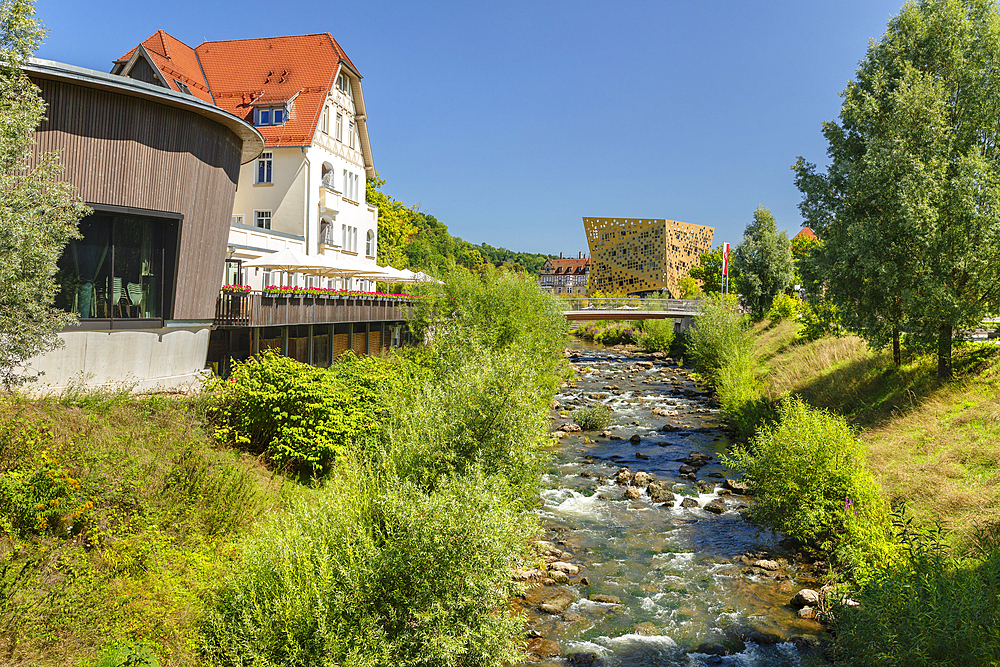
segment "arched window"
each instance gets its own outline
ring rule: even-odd
[[[366,245],[366,256],[374,256],[375,252],[375,238],[374,231],[370,230],[367,232]]]

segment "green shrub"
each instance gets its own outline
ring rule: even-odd
[[[212,665],[465,665],[499,666],[519,662],[524,620],[510,614],[509,597],[517,592],[509,577],[532,525],[509,502],[500,479],[474,475],[445,480],[429,495],[409,482],[382,480],[367,472],[342,479],[315,503],[298,503],[288,513],[272,518],[248,539],[243,560],[216,595],[203,625],[204,655]]]
[[[767,413],[767,406],[764,396],[764,382],[757,376],[755,359],[748,349],[738,348],[727,355],[717,374],[716,390],[722,411],[728,424],[743,438],[749,437]]]
[[[16,429],[8,425],[0,435],[0,452],[8,449],[28,452],[37,451],[33,462],[4,471],[0,478],[0,535],[26,536],[30,534],[48,534],[63,536],[70,534],[86,519],[94,505],[81,490],[81,483],[61,461],[48,450],[56,444],[51,431],[47,426],[29,422],[15,422]]]
[[[737,446],[723,460],[731,469],[741,473],[752,488],[756,501],[750,512],[752,519],[781,531],[802,543],[813,546],[862,578],[871,563],[885,561],[891,554],[891,529],[886,501],[877,482],[865,467],[865,449],[843,418],[811,407],[796,398],[787,398],[779,405],[776,423],[762,425],[748,446]]]
[[[547,425],[547,407],[554,393],[556,376],[545,369],[546,363],[543,359],[527,356],[513,349],[499,352],[474,346],[454,346],[439,340],[438,355],[429,377],[416,379],[398,395],[383,433],[385,452],[400,475],[428,490],[433,489],[440,478],[464,473],[472,467],[478,467],[488,474],[502,476],[528,499],[534,494],[545,458],[542,447]]]
[[[801,339],[809,341],[816,340],[827,335],[840,335],[842,331],[841,320],[837,307],[832,302],[825,300],[817,300],[808,302],[803,302],[800,307],[800,321],[802,325],[799,335]]]
[[[114,644],[104,648],[94,667],[159,667],[158,659],[151,648],[135,644]]]
[[[635,344],[637,341],[638,332],[637,328],[633,323],[627,322],[619,322],[611,324],[595,335],[594,342],[605,345]]]
[[[377,428],[383,407],[384,391],[391,385],[386,365],[371,361],[360,361],[350,356],[329,371],[304,364],[271,351],[266,351],[256,357],[235,363],[229,379],[216,379],[207,387],[214,392],[213,402],[208,411],[215,425],[214,434],[217,440],[265,456],[277,466],[288,466],[313,474],[323,474],[337,456],[343,454],[349,441]]]
[[[662,319],[656,319],[644,320],[641,331],[637,339],[637,344],[645,350],[652,352],[667,352],[670,350],[675,338],[674,331],[674,323],[672,318],[666,318]]]
[[[693,363],[694,367],[714,384],[717,383],[719,371],[724,364],[728,355],[752,351],[753,343],[748,320],[729,306],[722,306],[715,302],[704,299],[701,312],[687,332],[685,357]]]
[[[572,419],[577,424],[585,431],[594,431],[606,429],[612,424],[612,409],[606,405],[600,404],[591,406],[578,408],[572,412]]]
[[[780,293],[773,300],[771,307],[766,315],[772,324],[776,324],[782,320],[789,319],[793,319],[798,318],[801,302],[799,298],[782,293]]]
[[[939,530],[917,530],[907,523],[899,526],[903,549],[898,560],[882,567],[877,576],[853,596],[861,603],[856,607],[843,606],[836,609],[836,644],[838,663],[856,667],[901,667],[913,665],[932,665],[946,667],[996,667],[1000,653],[1000,534],[995,526],[990,530],[980,532],[972,550],[959,558],[947,553]]]

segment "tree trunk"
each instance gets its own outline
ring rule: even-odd
[[[900,337],[900,333],[898,329],[894,329],[893,334],[893,361],[895,366],[899,367],[901,364]]]
[[[942,380],[948,380],[952,378],[952,364],[951,360],[952,342],[952,327],[949,325],[941,325],[939,332],[938,351],[938,378]]]

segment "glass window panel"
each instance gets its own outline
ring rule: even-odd
[[[259,109],[259,125],[270,125],[270,109]]]
[[[112,256],[111,236],[113,217],[96,213],[81,220],[79,230],[83,238],[70,241],[58,263],[57,281],[61,287],[56,299],[57,307],[76,314],[82,319],[111,317],[111,295],[110,291]]]

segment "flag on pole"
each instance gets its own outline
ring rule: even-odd
[[[724,246],[723,257],[723,276],[728,276],[728,262],[729,250],[730,244],[725,242]]]

